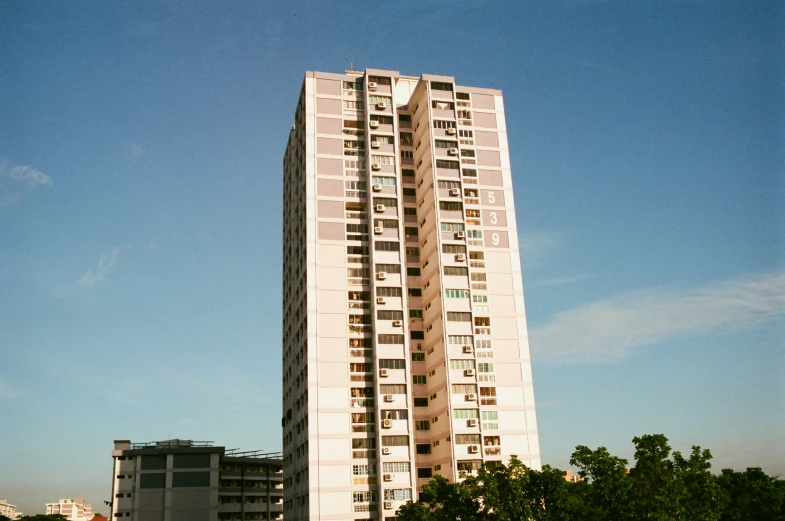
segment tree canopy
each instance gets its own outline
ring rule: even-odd
[[[578,480],[572,483],[564,479],[562,471],[545,465],[541,470],[530,469],[513,455],[508,464],[485,465],[471,475],[461,474],[462,481],[453,484],[439,475],[424,485],[418,501],[405,504],[397,512],[397,521],[571,521],[596,520],[619,521],[785,521],[785,481],[766,475],[760,468],[748,468],[744,473],[726,469],[718,476],[711,473],[711,452],[694,445],[688,456],[672,450],[665,435],[655,434],[633,438],[635,462],[631,467],[625,459],[611,455],[604,446],[593,450],[585,446],[577,446],[569,462],[578,469]]]

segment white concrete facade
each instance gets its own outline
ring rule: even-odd
[[[60,514],[70,521],[89,521],[93,519],[94,515],[91,504],[85,504],[84,499],[61,499],[56,503],[46,503],[46,515],[51,515]]]
[[[284,159],[283,405],[284,507],[286,521],[393,518],[399,505],[417,497],[417,490],[437,473],[453,481],[486,461],[506,461],[514,454],[532,468],[540,468],[539,449],[503,97],[498,90],[457,86],[452,76],[405,77],[394,71],[370,70],[340,74],[307,72]]]
[[[16,505],[10,504],[5,498],[0,498],[0,515],[4,516],[10,519],[14,520],[18,519],[22,517],[22,513],[16,511]]]

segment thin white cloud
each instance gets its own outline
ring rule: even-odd
[[[12,206],[20,200],[22,196],[22,194],[18,192],[14,192],[4,195],[0,195],[0,207]]]
[[[133,143],[126,146],[125,150],[127,154],[133,157],[139,157],[145,154],[145,150],[142,146],[138,144]]]
[[[566,242],[568,232],[554,232],[540,231],[538,232],[525,232],[520,234],[519,239],[521,259],[524,268],[536,268],[545,264],[545,260],[555,254]]]
[[[48,186],[52,185],[51,178],[45,174],[35,169],[28,165],[14,165],[7,163],[0,163],[0,178],[16,182],[22,182],[31,187],[40,186],[38,185]]]
[[[534,286],[554,286],[568,284],[585,280],[597,277],[597,274],[587,274],[583,275],[572,276],[562,277],[557,277],[548,279],[540,280],[536,280],[529,285]]]
[[[699,288],[683,291],[659,288],[652,288],[626,293],[556,314],[543,326],[532,329],[530,333],[531,348],[535,356],[547,362],[562,363],[604,363],[622,359],[628,356],[637,348],[658,343],[672,338],[712,333],[723,333],[748,329],[783,319],[785,315],[785,271],[722,281]]]
[[[0,400],[8,400],[21,398],[24,394],[23,390],[5,381],[4,379],[0,378]]]
[[[120,247],[116,247],[104,253],[103,253],[99,259],[97,266],[89,268],[85,274],[79,279],[78,284],[83,287],[92,287],[104,280],[118,262],[120,250]]]

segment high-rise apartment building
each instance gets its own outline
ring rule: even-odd
[[[18,519],[22,517],[22,513],[17,511],[15,505],[11,504],[4,498],[0,498],[0,515],[8,518],[12,520]]]
[[[340,74],[306,72],[284,158],[283,394],[284,506],[286,521],[372,519],[392,519],[399,505],[416,498],[418,489],[436,474],[454,480],[488,462],[503,462],[515,454],[528,466],[539,469],[540,461],[503,97],[499,90],[457,86],[453,77],[428,75],[413,78],[393,71],[371,69]]]
[[[257,451],[228,450],[208,442],[175,439],[148,443],[133,443],[128,440],[115,440],[115,449],[112,453],[113,459],[112,501],[110,519],[122,518],[131,521],[262,521],[282,519],[283,471],[280,453],[264,453]]]
[[[69,521],[88,521],[92,520],[94,516],[91,504],[86,504],[84,499],[61,499],[55,503],[46,503],[46,515],[54,515],[59,514],[63,516]]]

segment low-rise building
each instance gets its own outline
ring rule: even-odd
[[[6,499],[0,497],[0,515],[4,516],[12,520],[16,520],[22,517],[22,513],[16,511],[16,506],[12,504],[8,503]]]
[[[127,518],[137,521],[253,521],[282,519],[283,501],[283,465],[280,453],[265,453],[258,451],[227,450],[222,446],[216,446],[209,442],[176,439],[146,443],[133,443],[129,440],[116,440],[113,452],[112,508],[110,519]]]
[[[84,499],[80,498],[76,499],[61,499],[56,503],[46,503],[46,515],[53,515],[60,514],[70,521],[91,521],[94,516],[91,504],[86,504]]]

